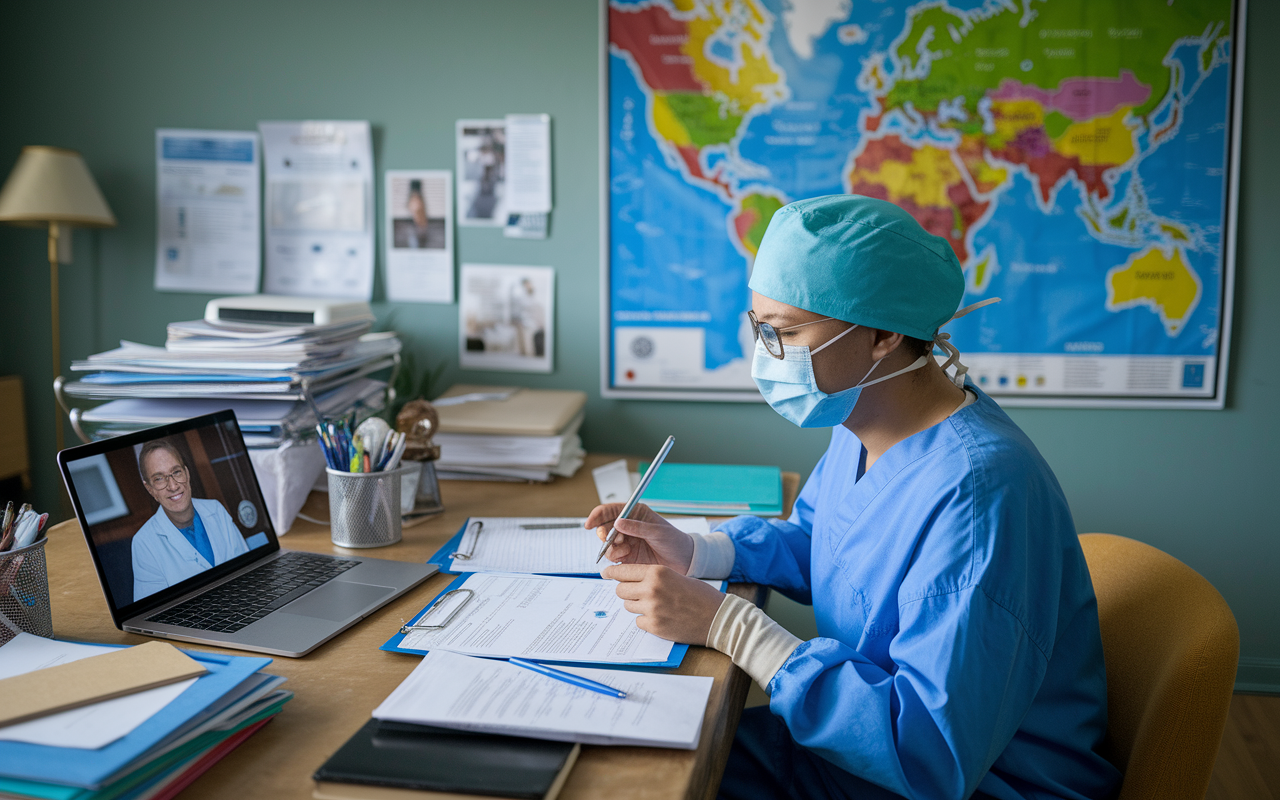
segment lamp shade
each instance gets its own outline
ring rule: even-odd
[[[29,146],[24,148],[0,193],[0,222],[40,224],[56,222],[85,227],[114,227],[116,220],[82,158],[78,152],[49,146]]]

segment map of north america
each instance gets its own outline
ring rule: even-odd
[[[610,280],[614,326],[695,326],[703,331],[702,369],[742,381],[751,341],[745,324],[750,266],[772,214],[785,203],[822,194],[855,193],[892,201],[951,244],[966,272],[967,304],[996,295],[1004,300],[948,327],[961,349],[973,352],[1212,356],[1217,346],[1227,173],[1232,7],[1229,0],[1043,0],[905,3],[868,0],[615,0],[609,4]]]

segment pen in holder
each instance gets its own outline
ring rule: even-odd
[[[328,468],[331,539],[335,545],[346,548],[369,548],[390,545],[400,541],[402,534],[401,509],[401,489],[403,476],[420,468],[418,463],[412,462],[400,468],[378,472],[353,473]]]
[[[6,643],[21,631],[48,638],[53,636],[50,598],[44,549],[48,537],[44,536],[25,547],[0,552],[0,644]]]

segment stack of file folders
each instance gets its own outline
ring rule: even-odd
[[[440,431],[435,438],[442,451],[435,468],[440,479],[476,480],[549,481],[554,476],[572,476],[582,465],[585,455],[578,432],[584,419],[586,396],[584,392],[468,385],[455,385],[434,401],[440,415]]]
[[[142,694],[125,696],[0,729],[0,797],[44,800],[168,800],[268,723],[293,695],[280,687],[286,679],[261,672],[271,658],[239,657],[192,651],[187,654],[208,671],[186,684],[174,684],[175,698],[137,723],[121,724],[119,717],[129,715],[128,704],[141,702]],[[113,646],[43,641],[43,647],[109,649]],[[5,649],[22,643],[18,638],[0,649],[1,658]],[[104,745],[93,737],[109,738],[128,729]],[[43,722],[43,731],[29,727]]]
[[[285,325],[194,321],[170,323],[165,347],[122,342],[120,347],[72,363],[72,372],[83,373],[81,379],[61,384],[60,393],[73,398],[106,402],[88,410],[70,409],[70,419],[78,434],[86,440],[107,438],[229,408],[235,411],[277,533],[287,532],[317,478],[323,474],[325,460],[314,435],[317,414],[326,418],[367,417],[384,407],[386,382],[372,376],[396,366],[402,344],[394,333],[369,333],[372,317],[325,325]]]
[[[288,326],[240,323],[215,323],[201,320],[169,324],[166,346],[157,347],[122,341],[120,347],[72,363],[72,371],[87,374],[62,386],[67,396],[93,400],[111,400],[131,398],[182,400],[215,398],[219,400],[306,400],[307,393],[317,398],[393,365],[401,346],[394,333],[367,333],[371,322],[363,320],[327,325]],[[109,403],[82,417],[85,423],[107,426],[128,425],[145,405],[117,406]],[[157,407],[161,416],[170,416],[179,405],[169,403]]]

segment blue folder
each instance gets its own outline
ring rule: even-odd
[[[747,514],[762,516],[781,516],[783,509],[783,494],[780,468],[771,466],[695,464],[665,462],[654,476],[640,500],[658,513],[701,514],[712,516]],[[638,469],[642,475],[648,470],[648,462],[641,462]]]
[[[674,644],[667,660],[663,662],[640,662],[615,664],[609,663],[566,661],[553,661],[538,659],[543,663],[576,666],[589,666],[593,668],[672,668],[679,667],[688,649],[688,644]],[[398,632],[378,649],[385,651],[417,655],[424,655],[429,651],[412,649],[400,646],[406,635]],[[412,619],[417,620],[449,591],[459,587],[472,575],[465,574],[459,576]],[[449,554],[454,551],[449,549]]]
[[[209,670],[174,700],[127,735],[98,750],[63,748],[19,742],[0,742],[0,774],[5,776],[95,789],[100,787],[121,770],[162,742],[215,704],[251,676],[272,662],[271,658],[227,656],[213,653],[183,651]],[[110,645],[98,645],[106,648],[119,649]]]

